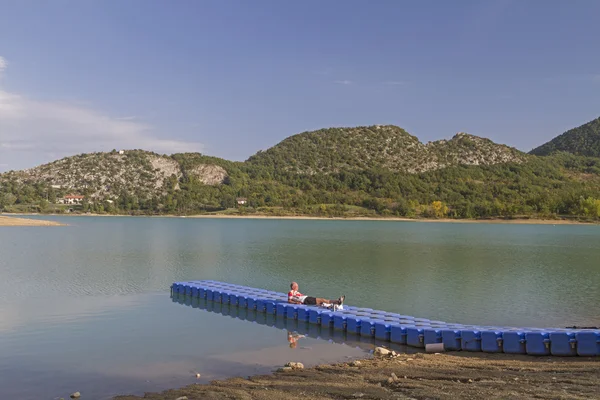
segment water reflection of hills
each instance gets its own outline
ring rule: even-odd
[[[296,334],[311,338],[329,341],[329,342],[348,345],[370,352],[377,346],[384,346],[398,352],[409,353],[417,353],[423,351],[416,348],[396,344],[388,342],[344,332],[339,330],[323,328],[319,325],[311,324],[256,311],[220,303],[216,303],[205,299],[195,298],[176,293],[170,295],[173,302],[214,313],[248,322],[267,326],[282,330],[288,331],[288,336]]]

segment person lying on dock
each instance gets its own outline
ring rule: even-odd
[[[299,287],[296,282],[292,282],[290,286],[291,289],[288,294],[288,303],[311,305],[324,306],[331,305],[342,306],[346,296],[342,296],[336,300],[331,300],[327,299],[308,296],[302,294],[298,291]]]

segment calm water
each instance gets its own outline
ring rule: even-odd
[[[88,398],[101,399],[124,393],[140,393],[233,375],[262,373],[291,360],[311,364],[363,355],[369,345],[337,344],[341,341],[318,332],[301,339],[297,348],[288,347],[286,326],[273,327],[229,317],[231,310],[205,310],[197,304],[180,304],[169,297],[169,285],[176,280],[214,279],[286,292],[291,279],[299,282],[301,291],[327,298],[347,294],[347,303],[445,321],[482,324],[537,326],[600,325],[600,226],[453,224],[350,221],[226,220],[163,218],[131,218],[55,217],[69,227],[0,227],[0,398],[53,399],[79,390]],[[195,372],[203,373],[196,381]]]

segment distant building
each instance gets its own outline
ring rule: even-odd
[[[70,194],[71,195],[67,195],[57,201],[60,204],[78,205],[82,204],[83,200],[85,196],[80,195],[76,195]]]
[[[236,201],[238,205],[245,205],[247,202],[247,198],[241,197],[237,198],[236,197]]]
[[[119,153],[121,155],[122,155],[126,152],[124,150],[120,150]]]

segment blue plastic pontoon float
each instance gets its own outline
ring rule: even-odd
[[[173,293],[171,297],[173,302],[208,312],[225,316],[248,322],[271,327],[290,332],[295,332],[304,336],[316,339],[326,340],[330,342],[349,345],[367,351],[371,351],[374,345],[382,346],[386,345],[390,348],[399,352],[412,353],[418,352],[420,350],[403,345],[396,344],[358,335],[352,336],[345,331],[336,329],[324,329],[319,325],[286,318],[278,318],[275,314],[261,313],[243,308],[224,303],[217,303],[196,297],[191,297],[184,294]]]
[[[210,280],[197,281],[175,282],[171,287],[172,293],[205,300],[276,316],[280,319],[288,319],[354,334],[383,341],[419,348],[424,348],[426,344],[443,343],[446,350],[458,350],[480,352],[516,354],[567,356],[600,356],[600,329],[521,328],[465,325],[448,323],[375,310],[344,305],[344,310],[332,311],[319,307],[293,304],[287,303],[287,294]]]

